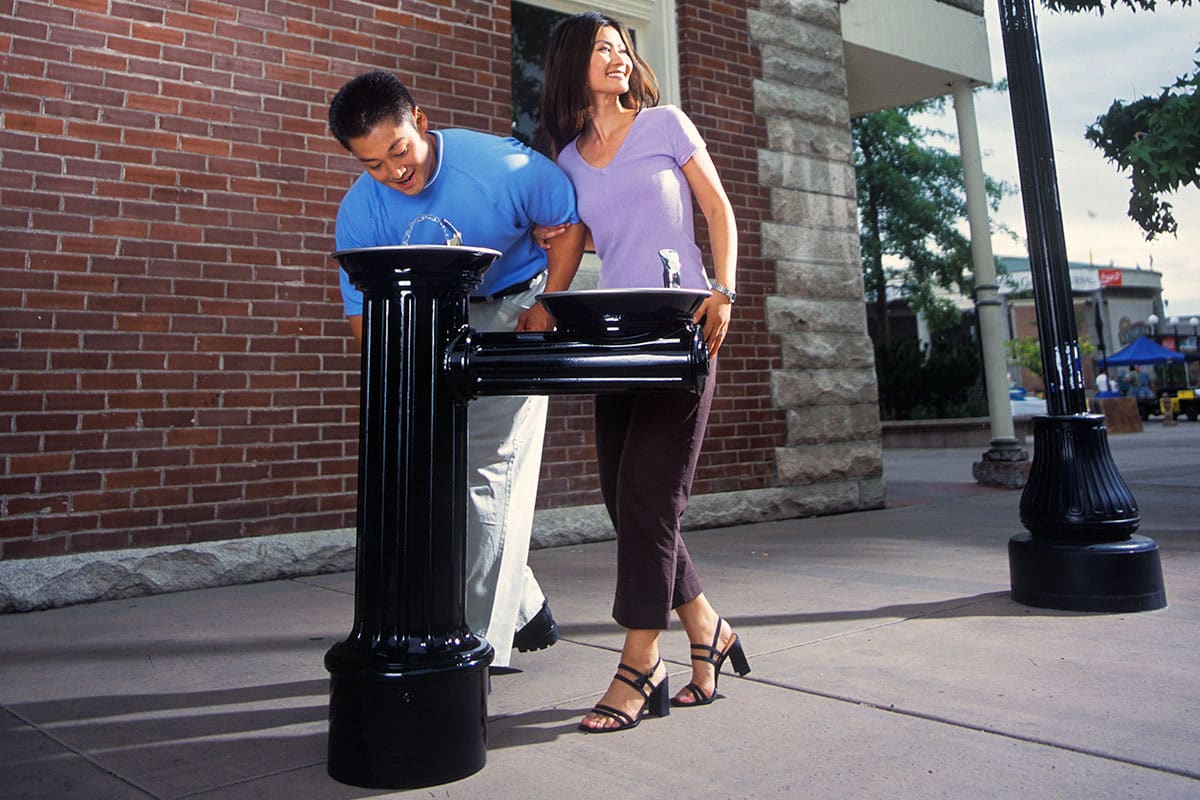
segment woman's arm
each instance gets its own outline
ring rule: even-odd
[[[737,232],[733,210],[708,151],[702,148],[695,152],[682,169],[694,196],[705,218],[713,258],[714,280],[729,290],[736,290]],[[713,291],[696,312],[695,321],[705,318],[705,338],[711,357],[715,356],[726,336],[730,320],[732,303],[726,295]]]

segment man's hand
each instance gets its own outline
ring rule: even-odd
[[[537,302],[519,316],[515,330],[519,332],[528,331],[552,331],[555,326],[554,318],[541,302]]]

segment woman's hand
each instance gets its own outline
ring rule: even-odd
[[[693,322],[698,324],[703,320],[703,332],[710,359],[715,358],[726,337],[731,317],[732,305],[728,297],[714,291],[701,305],[694,314]]]
[[[555,226],[547,226],[535,225],[531,230],[531,235],[537,245],[548,252],[552,246],[550,242],[570,231],[574,227],[570,222]],[[595,246],[590,231],[580,223],[579,227],[583,233],[584,239],[582,247],[585,252],[595,252]]]
[[[534,225],[532,229],[531,234],[536,244],[544,250],[551,250],[551,241],[566,232],[570,225],[564,223],[556,226],[550,226]]]

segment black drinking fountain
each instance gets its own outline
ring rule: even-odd
[[[476,332],[468,326],[468,295],[500,252],[463,246],[393,246],[340,251],[335,256],[364,297],[357,506],[357,540],[354,619],[350,636],[332,647],[324,658],[330,682],[328,774],[342,783],[373,788],[413,788],[455,781],[479,770],[486,764],[488,669],[494,650],[465,623],[465,564],[467,501],[467,424],[469,400],[484,395],[565,394],[672,389],[701,390],[708,373],[707,350],[690,317],[708,292],[676,289],[565,292],[542,296],[559,325],[554,332]]]

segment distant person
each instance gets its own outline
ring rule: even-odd
[[[1152,386],[1149,372],[1143,372],[1139,371],[1139,381],[1137,391],[1137,396],[1143,398],[1153,398],[1154,394]]]
[[[399,79],[387,71],[372,71],[350,80],[334,96],[329,111],[330,132],[365,169],[342,199],[336,218],[336,246],[341,249],[410,244],[447,244],[452,242],[502,251],[470,299],[469,323],[479,331],[549,330],[554,320],[535,300],[539,292],[556,289],[559,274],[575,274],[584,242],[571,182],[553,162],[516,141],[469,130],[430,130],[428,118]],[[467,622],[473,632],[485,636],[495,651],[493,666],[508,667],[511,650],[539,650],[554,644],[560,635],[543,593],[527,563],[548,401],[544,396],[485,397],[472,403],[468,417]],[[363,300],[343,269],[340,274],[344,308],[354,337],[362,339]],[[531,230],[536,225],[565,225],[566,236],[547,253],[533,242]]]
[[[1105,370],[1101,370],[1097,375],[1095,381],[1095,386],[1097,394],[1104,395],[1111,393],[1111,384]]]
[[[1121,370],[1118,375],[1117,382],[1115,389],[1122,396],[1132,396],[1133,374],[1130,370]],[[1136,366],[1131,369],[1136,370]]]
[[[1129,395],[1138,398],[1153,398],[1153,392],[1150,386],[1150,381],[1148,373],[1143,373],[1140,369],[1138,365],[1132,365],[1127,376],[1129,389]]]

